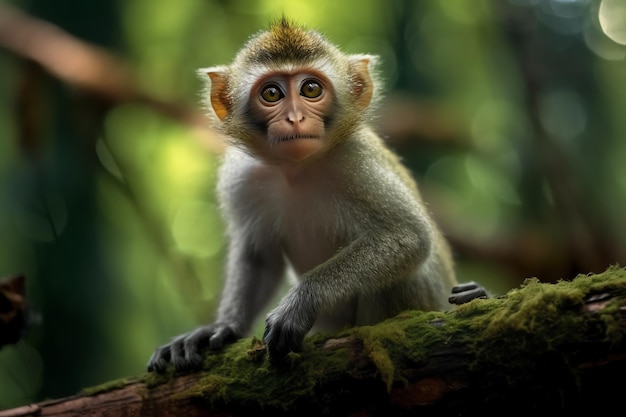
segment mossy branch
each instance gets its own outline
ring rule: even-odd
[[[258,340],[244,339],[218,353],[207,354],[204,371],[180,376],[150,374],[131,380],[115,382],[88,390],[77,396],[0,412],[0,416],[68,416],[72,415],[117,416],[298,415],[426,415],[501,414],[540,411],[544,414],[560,415],[592,411],[596,414],[621,406],[622,386],[614,382],[626,371],[626,270],[612,266],[602,274],[578,277],[572,281],[549,284],[531,280],[500,298],[473,301],[450,312],[408,312],[378,325],[351,329],[333,337],[316,336],[308,339],[302,353],[290,355],[284,368],[271,367],[265,357],[263,347]]]

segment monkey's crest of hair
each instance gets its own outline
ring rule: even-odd
[[[252,45],[256,39],[257,44],[252,49],[258,51],[250,56],[243,56],[248,59],[250,64],[259,64],[268,66],[272,64],[280,63],[299,62],[308,62],[313,60],[317,57],[328,55],[326,41],[318,32],[308,31],[302,26],[298,26],[283,17],[278,23],[271,25],[269,31],[259,35],[257,39],[253,38],[250,42]]]
[[[292,71],[300,69],[312,68],[320,71],[327,75],[333,85],[335,92],[335,100],[338,110],[347,112],[351,123],[336,127],[343,134],[349,134],[352,126],[371,123],[380,97],[380,83],[376,67],[378,56],[363,54],[344,54],[320,33],[314,30],[310,30],[283,17],[278,22],[271,24],[269,30],[259,32],[250,38],[230,65],[200,69],[199,74],[207,83],[205,94],[205,102],[213,127],[230,136],[246,130],[244,126],[237,126],[235,121],[243,119],[242,115],[247,111],[246,102],[242,97],[248,97],[251,85],[262,76],[270,72]],[[206,74],[212,71],[225,73],[228,86],[226,100],[232,104],[229,116],[226,120],[220,121],[211,109],[210,97],[211,81]],[[372,99],[365,108],[359,107],[351,97],[367,88]],[[364,65],[367,67],[368,80],[362,77],[363,71],[357,70]]]

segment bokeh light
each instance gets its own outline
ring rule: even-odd
[[[603,32],[613,41],[622,45],[626,45],[626,2],[622,0],[602,0],[599,9],[599,19]]]

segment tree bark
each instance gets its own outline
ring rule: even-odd
[[[578,277],[571,281],[548,284],[532,280],[502,297],[485,300],[475,300],[450,312],[407,312],[381,324],[350,329],[334,337],[315,336],[307,339],[303,353],[291,354],[283,367],[268,365],[261,341],[244,339],[220,352],[207,354],[204,371],[184,375],[147,375],[94,388],[75,396],[0,412],[0,416],[220,416],[343,415],[350,416],[515,414],[534,412],[555,415],[589,412],[598,414],[622,407],[623,385],[617,382],[626,370],[626,270],[612,266],[602,274]]]

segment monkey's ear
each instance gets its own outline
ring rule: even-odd
[[[374,90],[374,83],[369,69],[371,64],[375,63],[378,57],[371,55],[360,55],[350,55],[349,57],[351,77],[352,79],[352,94],[358,106],[364,109],[370,104]]]
[[[228,92],[228,76],[225,70],[225,67],[213,67],[211,68],[205,68],[198,70],[198,74],[204,78],[208,76],[210,80],[209,86],[210,102],[213,109],[218,118],[222,121],[226,119],[230,112],[231,104]]]

